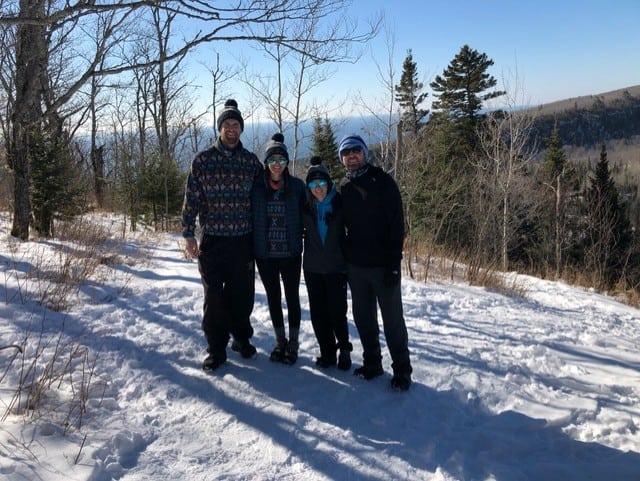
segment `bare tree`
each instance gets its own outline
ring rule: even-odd
[[[484,122],[478,127],[478,134],[480,153],[475,163],[477,181],[473,184],[479,191],[476,197],[475,214],[479,233],[484,232],[478,240],[480,245],[491,238],[486,237],[492,230],[486,231],[483,226],[489,226],[494,218],[497,226],[496,234],[497,248],[492,250],[497,254],[502,270],[506,271],[509,266],[509,247],[519,229],[527,217],[534,212],[531,202],[532,181],[529,176],[531,164],[535,156],[536,149],[530,135],[534,117],[528,113],[517,112],[515,108],[518,104],[513,94],[507,94],[509,107],[505,110],[497,110],[487,115]]]
[[[436,132],[428,126],[415,136],[409,136],[402,141],[403,146],[402,159],[396,174],[405,206],[405,218],[407,223],[406,256],[406,266],[409,270],[409,274],[413,277],[412,263],[418,260],[419,248],[423,246],[424,261],[423,278],[426,282],[429,275],[431,260],[438,255],[438,246],[447,235],[447,229],[451,219],[461,207],[459,204],[460,194],[466,187],[466,180],[450,162],[438,162],[437,155],[441,140]]]
[[[108,106],[108,98],[103,98],[103,92],[108,91],[109,87],[119,89],[124,86],[118,83],[110,85],[106,85],[106,77],[94,75],[88,81],[88,92],[86,93],[90,127],[89,166],[93,175],[93,184],[96,203],[99,208],[105,208],[107,184],[107,175],[104,143],[99,145],[98,139],[100,123]],[[85,34],[94,44],[94,49],[97,50],[112,24],[114,12],[107,12],[102,15],[96,16],[93,23],[82,29]],[[98,66],[99,70],[104,68],[107,57],[103,56]],[[123,31],[118,33],[118,38],[122,40]],[[112,46],[117,45],[113,42]]]
[[[187,94],[187,83],[182,80],[182,63],[185,58],[186,54],[171,61],[163,61],[169,52],[169,43],[172,38],[172,30],[176,23],[177,12],[169,12],[153,7],[152,12],[152,21],[156,51],[156,57],[161,60],[153,70],[154,81],[154,92],[153,101],[146,107],[151,109],[151,113],[154,124],[163,179],[164,200],[163,219],[165,223],[169,220],[169,178],[176,160],[176,146],[178,142],[184,135],[188,127],[188,119],[193,106]],[[166,223],[163,228],[167,228]]]
[[[0,136],[2,151],[6,153],[8,139],[10,138],[10,120],[12,115],[11,109],[15,101],[15,90],[14,86],[15,78],[15,57],[13,53],[16,44],[15,33],[15,28],[0,25]],[[6,205],[9,206],[9,201]]]
[[[220,62],[220,54],[215,51],[215,59],[216,57],[215,65],[209,65],[207,68],[211,76],[212,82],[211,105],[210,105],[212,113],[212,128],[214,132],[217,130],[217,106],[223,96],[220,91],[227,82],[236,77],[239,72],[235,69],[229,69],[222,66]]]
[[[275,65],[273,77],[248,73],[244,81],[267,106],[267,113],[279,131],[284,133],[287,128],[286,122],[290,122],[293,129],[292,170],[295,170],[299,147],[302,140],[300,127],[303,121],[313,119],[313,114],[318,115],[317,106],[304,104],[304,99],[316,87],[328,79],[332,71],[329,65],[341,62],[355,62],[360,56],[360,52],[353,52],[353,46],[367,41],[377,34],[380,19],[373,19],[366,32],[359,34],[355,24],[342,15],[329,25],[323,25],[324,13],[327,9],[338,11],[346,5],[345,0],[319,0],[309,16],[296,22],[284,21],[277,23],[268,23],[261,25],[259,35],[275,37],[282,36],[288,31],[296,38],[295,46],[261,44],[260,47],[264,53]],[[321,35],[327,41],[320,43],[315,40]]]
[[[385,23],[385,34],[387,51],[386,63],[383,67],[375,58],[373,59],[376,66],[378,79],[382,92],[380,99],[377,101],[367,100],[363,98],[362,93],[358,95],[358,102],[364,109],[367,113],[375,119],[375,124],[371,129],[377,132],[381,126],[385,130],[385,135],[384,139],[381,143],[380,153],[385,170],[396,172],[396,167],[392,165],[391,160],[393,156],[393,145],[392,141],[393,137],[394,127],[397,123],[397,116],[394,112],[395,98],[395,52],[396,38],[395,31]],[[398,160],[396,156],[396,164]]]
[[[42,100],[45,82],[45,66],[48,62],[48,45],[46,37],[46,26],[41,22],[45,15],[44,2],[29,2],[22,0],[20,4],[20,17],[25,21],[17,28],[15,84],[15,95],[11,119],[12,128],[10,132],[8,149],[8,162],[14,173],[14,217],[11,235],[24,240],[28,239],[31,213],[30,184],[30,160],[32,153],[29,146],[36,144],[40,124],[43,119],[43,109]],[[37,21],[28,23],[29,18]]]
[[[256,35],[247,27],[284,21],[296,23],[309,18],[327,18],[344,5],[343,0],[277,0],[265,2],[242,0],[222,5],[218,2],[204,2],[200,0],[164,1],[151,2],[147,0],[105,1],[52,2],[48,0],[14,0],[1,4],[0,25],[16,26],[15,100],[11,120],[10,147],[8,151],[9,162],[14,172],[14,213],[12,235],[28,241],[31,210],[29,187],[30,177],[29,165],[30,159],[29,146],[35,135],[42,130],[45,119],[69,103],[82,87],[94,76],[114,75],[138,68],[179,59],[200,45],[215,41],[248,40],[283,46],[297,52],[310,45],[321,46],[330,38],[333,42],[345,39],[320,30],[314,38],[297,38],[298,31],[292,29],[275,36]],[[118,61],[108,55],[119,28],[137,12],[148,13],[150,8],[155,8],[186,21],[193,27],[192,34],[166,51],[164,57],[147,60],[135,65]],[[54,35],[74,31],[76,27],[105,12],[113,13],[112,22],[104,31],[104,36],[91,53],[76,57],[64,89],[51,94],[47,87],[51,84],[49,68],[51,41]],[[320,49],[309,53],[313,61],[327,62],[326,53]],[[350,39],[355,38],[351,30]]]
[[[110,180],[112,184],[113,204],[120,206],[124,215],[123,234],[129,217],[132,231],[136,229],[136,221],[138,217],[137,209],[140,203],[140,193],[136,186],[140,167],[140,131],[136,127],[139,116],[139,112],[133,112],[125,91],[117,88],[113,94],[110,112],[110,142],[108,146],[113,164]]]
[[[570,164],[562,147],[562,143],[556,122],[551,135],[547,141],[547,147],[544,160],[539,169],[541,183],[545,188],[545,195],[549,190],[553,195],[553,206],[549,205],[548,210],[553,213],[550,219],[545,226],[552,245],[554,276],[557,279],[561,278],[564,268],[564,252],[570,244],[571,240],[570,236],[571,230],[568,225],[569,221],[569,212],[571,196],[571,186],[576,181],[574,169]],[[544,199],[548,205],[551,200]]]

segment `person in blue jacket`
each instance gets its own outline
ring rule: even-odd
[[[303,271],[309,299],[311,323],[320,349],[320,355],[316,360],[316,365],[325,368],[337,365],[340,370],[349,370],[351,366],[350,354],[353,345],[349,342],[349,335],[347,319],[347,286],[346,265],[341,246],[344,236],[344,230],[341,197],[320,157],[315,156],[311,159],[306,178],[308,193],[303,218],[304,232]]]
[[[257,182],[252,192],[252,197],[254,254],[258,271],[266,292],[269,310],[275,334],[275,345],[270,356],[271,360],[293,365],[298,358],[301,309],[299,296],[303,243],[302,209],[305,202],[305,186],[302,180],[291,175],[288,169],[289,157],[282,133],[276,133],[267,145],[264,158],[265,176]],[[280,285],[282,279],[288,314],[288,337],[285,328]]]
[[[380,168],[369,163],[368,148],[360,135],[352,134],[342,138],[339,147],[339,156],[347,171],[347,177],[341,187],[345,228],[344,252],[348,269],[348,280],[351,291],[353,316],[363,348],[363,365],[354,370],[354,374],[369,381],[383,374],[382,360],[377,313],[378,306],[381,313],[385,337],[392,361],[393,375],[390,386],[395,390],[407,391],[411,384],[412,368],[409,355],[407,330],[403,314],[401,291],[401,263],[405,231],[403,207],[400,192],[393,178]]]

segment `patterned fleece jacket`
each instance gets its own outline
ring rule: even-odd
[[[199,223],[203,234],[218,236],[238,236],[252,233],[251,192],[254,182],[262,176],[263,168],[256,155],[244,148],[240,142],[235,149],[227,149],[218,138],[212,147],[197,154],[192,162],[186,184],[182,215],[183,237],[190,238],[195,236],[196,218]]]

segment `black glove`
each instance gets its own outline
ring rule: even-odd
[[[399,285],[401,276],[401,269],[400,264],[394,264],[394,265],[386,267],[384,273],[384,285],[387,287],[394,287]]]

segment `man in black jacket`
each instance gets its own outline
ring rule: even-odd
[[[403,315],[401,291],[401,264],[404,236],[404,216],[400,192],[393,178],[381,169],[370,164],[367,146],[360,136],[354,134],[346,136],[340,143],[339,154],[342,162],[348,172],[341,189],[345,228],[344,254],[348,265],[348,279],[352,297],[352,310],[363,348],[363,365],[353,371],[356,376],[369,380],[383,374],[377,310],[378,304],[381,311],[385,336],[392,360],[393,377],[391,383],[392,389],[405,391],[410,388],[412,369],[409,356],[407,329]]]

